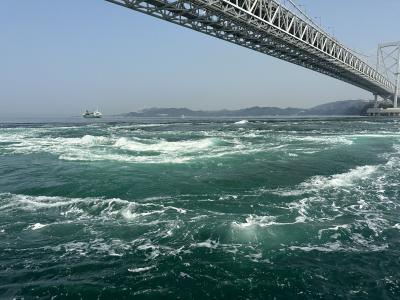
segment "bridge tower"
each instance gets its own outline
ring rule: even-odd
[[[382,44],[378,45],[377,58],[377,71],[386,76],[390,81],[395,83],[395,88],[393,96],[393,108],[396,109],[398,108],[398,99],[400,95],[400,41],[398,42]],[[375,108],[379,107],[379,95],[375,95]]]

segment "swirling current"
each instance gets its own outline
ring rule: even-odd
[[[173,119],[136,120],[132,119],[85,122],[73,119],[63,122],[0,123],[0,299],[400,299],[400,120],[364,118],[301,118],[297,119],[257,119],[245,121],[222,119],[207,120]]]

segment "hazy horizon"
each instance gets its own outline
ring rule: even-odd
[[[349,84],[227,42],[99,0],[56,2],[52,1],[30,2],[19,2],[7,0],[0,3],[0,32],[4,42],[0,50],[0,62],[3,70],[0,74],[0,96],[1,108],[0,115],[30,116],[39,115],[78,115],[86,109],[100,109],[103,113],[111,115],[153,107],[185,107],[195,110],[237,109],[255,106],[266,106],[307,108],[327,102],[351,99],[373,99],[371,94]],[[384,20],[374,17],[382,4],[369,0],[322,2],[305,0],[300,3],[306,5],[310,15],[322,17],[323,26],[329,30],[334,25],[336,37],[346,45],[375,57],[374,50],[380,42],[399,40],[398,32],[392,24],[400,8],[400,1],[385,0],[387,8]]]
[[[238,110],[255,107],[276,107],[284,109],[287,108],[310,109],[316,106],[334,102],[347,101],[355,101],[359,100],[364,101],[370,101],[373,99],[348,99],[346,100],[337,100],[325,102],[312,106],[307,107],[295,106],[258,105],[252,105],[235,108],[224,107],[216,109],[209,109],[193,108],[186,106],[174,106],[176,107],[168,106],[152,106],[140,108],[133,110],[123,111],[116,113],[108,114],[110,113],[103,113],[104,115],[115,116],[124,114],[132,112],[140,112],[147,109],[188,109],[194,111],[207,111],[234,110]],[[80,111],[71,114],[69,113],[44,113],[18,114],[3,114],[0,111],[0,117],[7,117],[26,118],[33,117],[31,118],[46,117],[81,117],[81,115],[86,109],[90,111],[98,110],[103,111],[100,107],[90,108],[85,108]]]

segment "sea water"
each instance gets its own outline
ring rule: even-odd
[[[319,118],[239,120],[219,119],[184,120],[164,119],[110,119],[83,121],[75,119],[65,120],[8,121],[0,124],[0,299],[297,299],[400,299],[400,119],[340,118]]]

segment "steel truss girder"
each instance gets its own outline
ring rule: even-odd
[[[394,93],[395,85],[380,73],[358,57],[350,50],[311,24],[305,21],[280,5],[274,0],[105,0],[113,3],[213,36],[251,49],[304,67],[349,83],[386,98]]]

